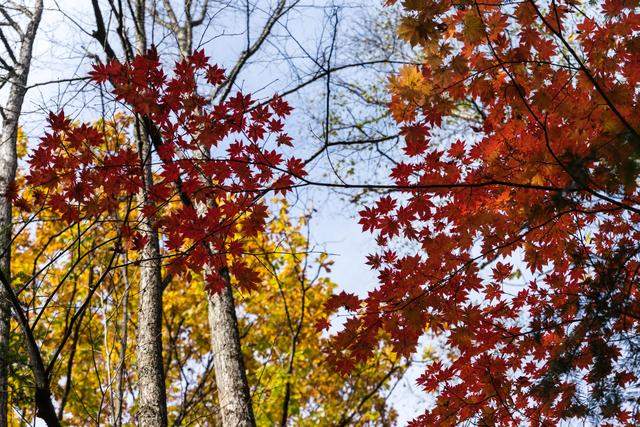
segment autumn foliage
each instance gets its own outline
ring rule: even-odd
[[[330,339],[314,328],[313,319],[325,315],[324,304],[336,286],[327,276],[332,260],[324,253],[315,254],[304,234],[305,221],[291,218],[284,203],[277,201],[270,203],[281,208],[254,239],[246,239],[248,254],[242,258],[261,278],[257,288],[249,292],[234,286],[248,376],[254,395],[254,407],[258,425],[273,425],[282,419],[286,400],[289,424],[311,426],[329,422],[333,424],[376,421],[392,422],[398,415],[386,399],[389,389],[403,376],[405,365],[387,347],[377,351],[371,361],[356,367],[353,376],[343,377],[330,368],[317,369],[324,364],[322,350]],[[132,327],[140,321],[136,311],[140,293],[140,269],[127,264],[117,267],[100,287],[87,312],[72,329],[72,337],[51,371],[52,389],[66,425],[127,425],[135,423],[137,407],[136,332]],[[220,425],[220,416],[207,319],[207,301],[203,296],[206,285],[202,274],[194,274],[189,285],[177,277],[166,286],[163,301],[163,337],[169,420],[171,424],[196,425],[204,420]],[[15,278],[27,279],[40,258],[60,260],[46,270],[46,278],[35,291],[31,286],[21,294],[25,301],[51,292],[58,286],[57,300],[80,305],[109,259],[110,252],[104,244],[118,235],[108,221],[101,221],[89,227],[83,226],[82,247],[95,247],[88,257],[62,256],[68,246],[77,244],[75,227],[69,228],[61,221],[41,221],[34,224],[32,233],[22,233],[15,243],[13,264]],[[51,305],[43,319],[33,322],[34,332],[43,338],[43,354],[52,355],[68,326],[68,304]],[[12,382],[12,406],[26,417],[30,413],[32,389],[24,353],[11,355],[19,363]],[[118,127],[96,123],[111,146],[125,142]],[[136,249],[123,249],[126,256],[135,259]],[[120,117],[117,122],[124,126],[130,118]]]
[[[175,64],[171,77],[166,75],[157,53],[153,50],[125,64],[113,60],[106,64],[97,64],[90,76],[94,82],[111,86],[113,97],[140,118],[118,132],[148,135],[153,143],[153,153],[149,159],[140,148],[125,144],[114,147],[105,142],[103,130],[95,126],[74,123],[62,112],[48,116],[50,128],[30,158],[30,172],[27,180],[36,207],[50,209],[69,224],[122,211],[120,223],[114,225],[119,229],[118,246],[139,250],[145,245],[144,237],[135,228],[141,214],[151,219],[163,237],[168,274],[183,276],[189,272],[200,272],[205,265],[210,269],[207,279],[212,292],[224,285],[219,272],[226,268],[248,290],[260,280],[241,258],[246,240],[254,237],[264,228],[267,208],[261,197],[268,191],[285,194],[292,186],[292,176],[304,176],[303,164],[298,158],[284,156],[277,147],[291,144],[291,138],[285,133],[283,120],[292,112],[287,102],[277,97],[261,105],[240,92],[226,101],[213,104],[205,92],[224,82],[224,70],[210,63],[202,50]],[[137,198],[144,184],[142,164],[150,161],[156,178],[148,191],[148,199],[141,202]]]
[[[139,297],[134,294],[149,237],[159,235],[158,300],[158,354],[168,399],[160,404],[175,423],[217,420],[222,412],[203,390],[215,393],[214,362],[205,319],[212,308],[202,291],[228,290],[233,334],[240,376],[260,424],[391,423],[397,418],[385,395],[427,338],[438,344],[417,383],[433,399],[411,425],[551,426],[577,421],[603,425],[640,425],[640,227],[640,1],[612,0],[586,3],[575,0],[503,1],[387,0],[404,12],[397,33],[418,51],[419,65],[405,65],[388,77],[389,113],[401,138],[400,150],[383,152],[378,144],[395,138],[332,142],[331,54],[326,67],[326,107],[322,148],[304,162],[284,126],[293,109],[279,96],[261,101],[241,92],[217,102],[211,93],[225,84],[226,74],[199,49],[167,68],[154,48],[124,63],[114,60],[94,65],[89,81],[101,95],[102,118],[88,125],[59,111],[48,116],[48,129],[28,158],[28,175],[21,172],[10,188],[16,218],[13,273],[0,276],[28,346],[30,370],[11,377],[18,408],[32,404],[20,380],[32,374],[53,423],[66,416],[85,424],[109,402],[108,415],[119,423],[135,419],[136,391],[125,400],[125,382],[134,383],[139,372],[125,372],[127,348],[136,346],[128,325]],[[330,264],[325,253],[311,259],[310,239],[289,219],[286,200],[266,201],[274,194],[287,198],[293,188],[314,186],[383,191],[357,210],[363,231],[374,235],[378,248],[365,259],[380,282],[364,297],[342,290],[326,277]],[[304,170],[326,150],[371,143],[392,164],[385,184],[313,181]],[[117,361],[124,367],[118,370],[118,397],[92,394]],[[94,367],[94,375],[74,390],[85,398],[68,403],[73,381],[81,382],[75,364]],[[45,300],[34,320],[21,304]],[[348,178],[363,177],[354,160]],[[49,324],[41,319],[45,308],[55,315]],[[51,395],[61,397],[56,415]],[[110,330],[110,318],[123,320]],[[321,79],[321,72],[299,88]],[[101,345],[93,335],[104,333]]]
[[[552,425],[574,419],[635,425],[640,421],[638,394],[640,306],[638,286],[640,221],[638,177],[640,51],[638,2],[610,0],[592,5],[575,1],[471,2],[405,0],[401,36],[424,52],[422,67],[407,66],[389,82],[393,98],[389,109],[403,130],[405,159],[394,167],[390,176],[399,189],[360,211],[362,229],[374,232],[380,249],[368,257],[368,264],[379,273],[380,285],[363,299],[345,293],[334,298],[332,308],[344,307],[354,313],[335,339],[334,359],[347,371],[352,362],[367,358],[381,333],[388,334],[397,353],[408,355],[415,351],[418,338],[429,332],[445,341],[448,353],[428,366],[418,383],[436,399],[414,425],[453,425],[470,421],[480,425]],[[463,134],[448,142],[437,136],[463,112],[471,112]]]

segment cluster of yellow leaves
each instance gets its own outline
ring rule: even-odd
[[[278,217],[269,224],[267,232],[253,242],[247,254],[247,262],[261,273],[262,281],[256,292],[235,294],[246,366],[258,425],[276,425],[281,422],[287,398],[288,425],[304,426],[352,424],[365,425],[389,425],[397,415],[385,402],[389,386],[402,375],[405,366],[387,349],[381,349],[374,361],[358,367],[350,377],[341,377],[326,363],[323,348],[330,342],[314,326],[316,320],[328,316],[324,304],[337,286],[324,276],[332,264],[325,253],[314,253],[304,233],[305,221],[294,222],[289,218],[285,202],[279,201],[282,205]],[[192,398],[193,405],[186,411],[177,404],[170,409],[173,416],[184,416],[186,424],[215,417],[215,379],[210,369],[199,372],[180,373],[180,366],[208,366],[210,355],[206,320],[208,303],[202,298],[193,297],[203,292],[202,278],[195,277],[189,289],[172,283],[165,293],[165,320],[167,348],[176,347],[174,354],[168,357],[168,381],[173,402],[180,402],[179,395],[193,395],[198,390],[207,390],[208,398]],[[187,387],[177,377],[190,378],[191,387]]]
[[[405,65],[400,70],[398,74],[391,75],[389,79],[389,86],[392,93],[397,94],[408,101],[420,105],[424,102],[426,97],[432,87],[431,83],[424,77],[419,67],[411,65]]]

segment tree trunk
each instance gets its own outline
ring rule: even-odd
[[[162,312],[161,307],[162,292],[159,271],[159,252],[157,239],[150,239],[142,253],[141,272],[138,326],[137,360],[138,372],[138,385],[140,393],[138,418],[140,426],[162,427],[167,425],[166,395],[164,379],[162,352],[161,330],[162,326],[161,321]],[[152,228],[146,219],[143,225],[144,234],[148,236],[153,233]]]
[[[138,318],[138,334],[137,357],[139,386],[139,410],[138,414],[139,426],[164,427],[168,425],[165,383],[162,352],[162,300],[163,288],[161,274],[161,265],[158,232],[152,220],[142,214],[141,219],[142,235],[147,241],[141,255],[143,260],[140,265],[140,294]],[[138,116],[137,130],[138,146],[144,174],[144,187],[142,195],[144,207],[150,203],[149,196],[153,182],[151,141]],[[146,49],[145,17],[146,11],[146,0],[137,0],[135,9],[136,33],[136,48],[138,54],[144,54]]]
[[[52,405],[51,393],[48,386],[42,388],[37,386],[36,385],[35,394],[35,400],[37,411],[37,416],[45,421],[48,427],[57,427],[61,425],[57,417],[53,404]]]
[[[226,427],[238,427],[255,426],[255,420],[242,352],[232,288],[228,271],[224,271],[222,275],[225,279],[226,284],[223,290],[216,294],[207,294],[211,345],[214,358],[214,368],[222,425]],[[181,25],[172,13],[173,30],[176,34],[180,53],[184,58],[192,53],[193,22],[188,4],[185,4],[185,22]],[[200,205],[196,207],[200,215],[204,215],[206,211],[205,206]]]
[[[37,417],[43,419],[49,427],[56,427],[60,425],[53,406],[49,384],[49,376],[34,336],[33,336],[29,322],[14,291],[8,278],[0,270],[0,282],[5,295],[9,304],[16,314],[16,319],[23,333],[26,351],[34,379],[34,397]]]
[[[234,301],[231,285],[228,274],[224,274],[226,285],[220,292],[208,296],[208,316],[211,333],[211,344],[214,357],[214,366],[217,389],[222,422],[224,427],[242,427],[255,426],[255,422],[249,388],[242,354]]]
[[[119,362],[117,388],[117,407],[115,427],[121,427],[124,402],[124,379],[127,366],[126,357],[127,356],[128,338],[129,306],[130,284],[128,278],[128,270],[126,265],[123,270],[123,275],[125,288],[124,299],[122,305],[123,308],[121,345],[119,355]],[[125,257],[125,264],[129,262]]]
[[[16,150],[18,123],[25,95],[31,61],[33,44],[41,18],[43,7],[43,0],[37,0],[34,6],[30,20],[21,37],[18,61],[14,66],[13,73],[9,73],[9,93],[6,105],[2,109],[0,120],[2,120],[0,138],[0,249],[1,253],[0,266],[4,275],[10,283],[11,273],[10,263],[11,253],[12,217],[12,202],[10,192],[14,184],[17,162]],[[9,349],[11,306],[6,289],[0,286],[0,427],[8,426],[8,383]]]
[[[164,376],[162,352],[162,287],[159,243],[157,231],[151,220],[142,214],[141,219],[142,234],[147,241],[141,255],[142,259],[140,266],[140,293],[138,319],[138,332],[137,355],[139,398],[139,410],[138,415],[139,425],[153,427],[163,427],[167,425],[166,394]],[[142,196],[145,206],[148,202],[148,195],[152,184],[151,151],[148,135],[144,132],[139,132],[140,148],[140,153],[143,165],[145,178],[144,189]]]

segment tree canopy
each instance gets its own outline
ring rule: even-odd
[[[446,337],[447,355],[429,365],[418,383],[436,396],[435,404],[415,421],[422,425],[447,425],[470,421],[484,425],[552,425],[569,420],[636,424],[639,418],[637,394],[638,270],[638,124],[634,112],[638,106],[638,50],[636,46],[640,18],[636,2],[607,1],[592,5],[571,1],[477,2],[405,1],[400,35],[424,53],[424,65],[406,67],[390,80],[391,110],[404,135],[404,159],[393,168],[390,177],[402,191],[382,197],[359,212],[363,229],[374,231],[380,250],[368,256],[368,263],[379,272],[380,286],[363,300],[347,295],[337,302],[356,314],[335,340],[336,359],[359,360],[367,357],[380,330],[390,334],[395,351],[405,355],[414,352],[418,338],[427,332]],[[462,109],[476,113],[463,135],[443,144],[437,133]]]
[[[393,425],[403,419],[416,426],[465,425],[545,426],[584,423],[612,425],[640,425],[640,295],[637,284],[640,267],[640,120],[640,4],[634,0],[535,0],[511,1],[388,0],[382,12],[368,4],[357,11],[376,11],[359,21],[367,27],[342,37],[341,20],[351,5],[306,5],[294,0],[231,2],[222,6],[206,1],[91,1],[92,30],[79,29],[98,51],[85,50],[91,68],[69,78],[29,85],[30,63],[44,4],[10,1],[0,11],[0,426],[32,424],[37,416],[48,425],[216,425],[229,426]],[[342,283],[333,277],[331,241],[314,230],[316,217],[336,208],[352,216],[375,247],[348,260],[373,270],[374,283]],[[77,84],[76,102],[23,112],[24,99],[35,86]],[[404,413],[391,396],[408,372],[420,371],[414,385],[425,399],[418,413]],[[315,53],[293,34],[294,18],[319,9],[324,17]],[[241,21],[240,54],[230,65],[207,44]],[[37,114],[37,135],[25,132],[25,115]],[[289,71],[262,85],[283,63]],[[325,195],[324,203],[309,203],[313,190]],[[56,4],[63,18],[79,25]]]

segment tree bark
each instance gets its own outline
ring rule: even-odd
[[[27,83],[31,62],[33,45],[38,27],[40,23],[43,7],[43,0],[37,0],[32,11],[31,18],[21,36],[19,52],[13,70],[9,72],[9,93],[6,105],[2,109],[0,116],[2,121],[0,137],[0,249],[1,253],[0,268],[10,284],[11,272],[10,262],[11,256],[12,216],[12,202],[10,193],[14,184],[17,162],[16,146],[17,142],[18,123],[27,89]],[[5,287],[0,287],[0,427],[8,426],[8,399],[9,349],[11,306]]]
[[[128,341],[129,306],[130,284],[128,278],[128,268],[125,266],[123,270],[123,275],[125,287],[124,296],[122,306],[123,308],[121,345],[119,355],[119,361],[120,365],[118,369],[117,394],[117,407],[115,427],[120,427],[122,426],[124,399],[124,379],[127,366],[126,360]],[[125,265],[129,260],[125,258]]]
[[[54,407],[52,403],[51,394],[50,390],[48,386],[43,388],[36,386],[35,393],[35,400],[37,411],[37,416],[45,421],[46,425],[49,427],[57,427],[61,425],[57,417]]]
[[[142,260],[140,264],[140,292],[138,322],[137,364],[138,368],[139,406],[138,418],[140,426],[163,427],[167,425],[166,395],[162,353],[162,287],[159,242],[157,231],[151,219],[146,217],[142,213],[141,220],[142,235],[148,240],[141,253]],[[145,177],[144,190],[141,196],[145,205],[149,203],[148,196],[152,183],[151,156],[151,149],[148,136],[145,132],[139,132],[140,151]]]
[[[151,218],[141,214],[141,233],[147,242],[142,250],[140,268],[140,293],[138,317],[138,331],[137,354],[139,401],[138,422],[141,427],[164,427],[168,425],[165,382],[162,352],[162,300],[163,288],[161,274],[161,264],[158,232]],[[136,135],[144,177],[144,186],[141,196],[144,207],[150,204],[149,197],[153,183],[152,158],[152,148],[148,133],[143,125],[141,117],[136,117]],[[146,0],[136,0],[134,14],[137,54],[144,54],[147,46],[145,27]],[[121,33],[123,48],[127,50],[125,34]]]
[[[214,368],[222,425],[226,427],[238,427],[255,426],[255,421],[241,346],[232,288],[228,271],[224,269],[221,273],[225,280],[225,288],[217,294],[207,294],[211,345],[214,358]],[[184,58],[192,53],[192,45],[193,27],[200,24],[206,13],[206,2],[201,12],[201,18],[194,21],[191,17],[190,4],[186,3],[184,12],[185,18],[184,22],[179,22],[169,2],[164,2],[169,18],[168,29],[175,32],[180,53]],[[198,214],[204,215],[206,210],[204,205],[197,205]]]
[[[162,330],[161,318],[162,314],[161,306],[162,294],[159,271],[159,252],[156,239],[152,239],[147,244],[142,252],[141,272],[138,326],[137,360],[138,372],[138,385],[140,393],[138,418],[140,426],[161,427],[167,425],[166,395],[164,380],[161,334]],[[142,227],[145,235],[153,234],[152,227],[145,219]]]
[[[222,423],[224,427],[242,427],[255,426],[255,422],[250,394],[240,342],[234,299],[228,273],[223,271],[226,284],[223,290],[215,294],[208,295],[208,316],[211,333],[211,344],[214,357],[214,368]]]

